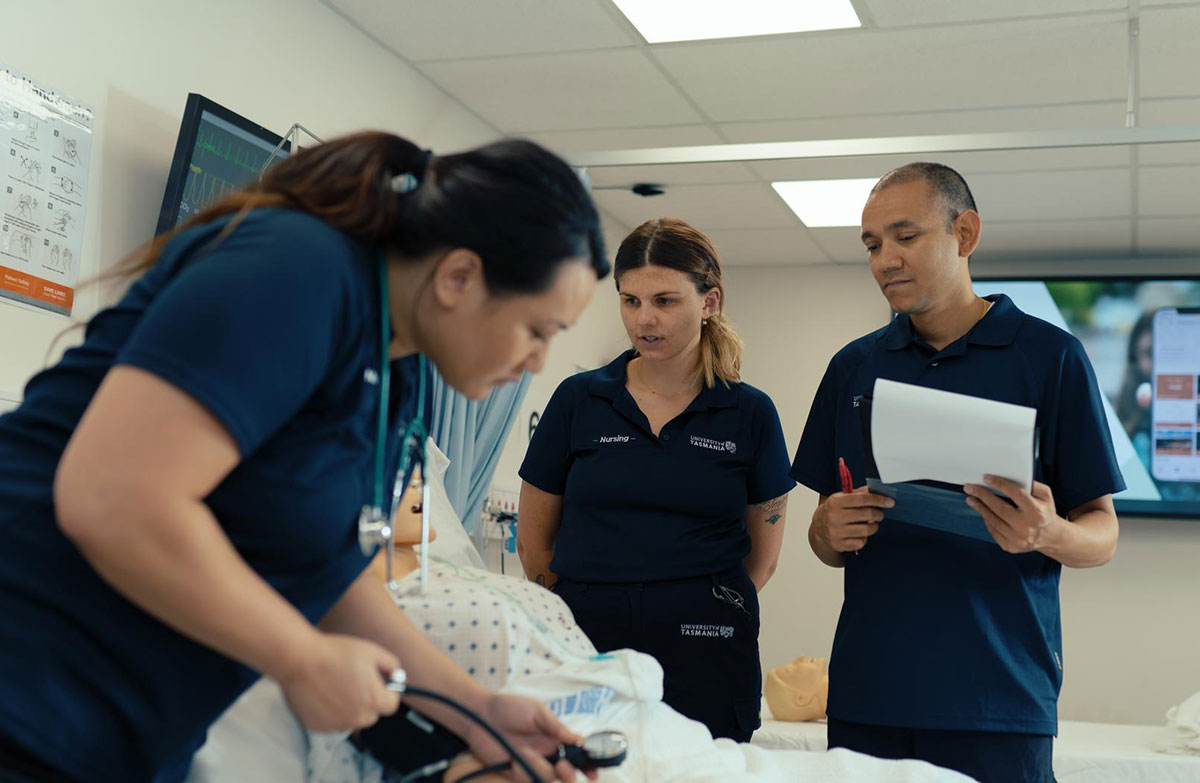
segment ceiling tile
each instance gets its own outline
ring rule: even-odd
[[[980,246],[975,257],[984,262],[1000,258],[1029,257],[1091,257],[1129,255],[1132,241],[1132,219],[1113,219],[1109,220],[1076,220],[1024,222],[985,222]]]
[[[730,229],[713,231],[708,233],[725,266],[771,266],[830,263],[831,259],[813,240],[804,227],[774,229]]]
[[[758,183],[760,179],[749,165],[737,163],[710,163],[706,164],[683,164],[648,166],[591,167],[587,169],[593,185],[597,187],[630,185],[637,182],[654,183],[670,186],[711,184]]]
[[[1112,218],[1130,216],[1132,205],[1131,176],[1128,168],[1052,172],[995,173],[973,176],[970,184],[986,226],[988,221],[1033,221]]]
[[[1197,34],[1200,30],[1200,6],[1178,8],[1148,9],[1141,14],[1139,41],[1139,74],[1140,94],[1144,98],[1182,96],[1197,97],[1200,93],[1200,85],[1195,77],[1200,70],[1200,45],[1197,41]]]
[[[1200,223],[1200,166],[1141,167],[1138,177],[1138,211],[1140,216],[1161,217],[1195,216]]]
[[[799,226],[798,220],[767,184],[732,184],[728,185],[690,185],[669,189],[664,195],[645,198],[627,192],[611,191],[597,191],[593,194],[597,204],[627,226],[636,226],[647,220],[663,216],[680,217],[705,232],[727,229],[794,228]]]
[[[1022,171],[1042,172],[1077,169],[1127,167],[1130,161],[1129,147],[1097,147],[1032,150],[1015,150],[963,153],[936,153],[901,156],[877,156],[846,158],[827,158],[761,162],[750,164],[758,174],[769,181],[788,180],[878,177],[899,166],[919,160],[932,160],[954,168],[971,181],[971,176],[988,173],[1010,173]]]
[[[1184,254],[1196,257],[1200,248],[1200,220],[1193,218],[1143,218],[1138,221],[1138,251],[1147,254]]]
[[[658,147],[704,145],[724,143],[724,139],[710,125],[686,125],[630,128],[614,128],[536,132],[528,134],[530,138],[558,152],[613,150],[618,149],[637,149]]]
[[[808,229],[814,240],[836,263],[860,264],[867,267],[867,252],[861,240],[861,231],[859,227],[832,227]]]
[[[713,121],[724,122],[899,112],[912,113],[1124,99],[1126,92],[1126,22],[1115,14],[1111,21],[1059,19],[1017,23],[992,23],[961,27],[902,30],[853,30],[749,42],[727,42],[654,49],[655,56]],[[885,122],[863,135],[890,135]]]
[[[1072,129],[1079,128],[1124,127],[1127,104],[1125,99],[1092,103],[1081,103],[1024,108],[987,109],[917,113],[847,115],[843,116],[755,122],[722,122],[718,127],[731,142],[739,143],[875,137]]]
[[[1143,127],[1180,126],[1192,126],[1200,128],[1200,97],[1179,99],[1150,99],[1141,101],[1138,110],[1138,124]],[[1200,143],[1175,143],[1171,144],[1143,145],[1139,146],[1139,161],[1143,164],[1163,164],[1200,163]],[[1200,83],[1196,87],[1200,91]]]
[[[639,45],[640,41],[598,3],[555,0],[445,0],[386,0],[324,0],[329,4],[409,61],[555,52]]]
[[[431,79],[497,127],[508,133],[593,128],[691,124],[703,121],[684,98],[639,50],[613,51],[427,63],[421,68]]]
[[[863,0],[871,17],[879,27],[943,24],[1098,12],[1124,11],[1127,7],[1125,0],[1006,0],[1002,4],[991,0]]]

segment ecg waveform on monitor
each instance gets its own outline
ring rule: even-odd
[[[228,194],[236,190],[238,186],[204,171],[197,166],[193,165],[189,167],[189,172],[181,206],[179,221],[181,222],[195,213],[207,208]]]
[[[240,172],[242,181],[258,175],[271,153],[258,146],[254,146],[235,136],[221,129],[202,122],[198,130],[193,159],[196,164],[204,160],[210,167],[218,167],[226,170],[231,174],[236,171]],[[238,176],[226,177],[232,180],[238,180]]]
[[[181,223],[197,213],[202,211],[255,178],[270,157],[270,151],[218,126],[202,121],[198,128],[178,216],[177,223]]]

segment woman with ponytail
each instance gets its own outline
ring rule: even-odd
[[[641,225],[621,243],[614,265],[622,318],[633,347],[604,368],[574,376],[561,383],[542,415],[523,464],[517,547],[528,577],[555,588],[600,651],[630,647],[655,656],[664,668],[664,701],[684,715],[704,723],[714,735],[747,742],[759,723],[761,679],[758,651],[758,593],[774,571],[782,542],[787,494],[794,486],[780,422],[770,398],[740,379],[742,343],[723,314],[724,292],[719,257],[707,237],[680,219],[662,218]]]
[[[359,540],[359,520],[386,522],[396,474],[411,461],[403,434],[430,414],[418,405],[428,360],[451,385],[473,399],[542,366],[549,339],[575,320],[608,269],[594,207],[576,173],[558,158],[530,142],[502,141],[460,154],[437,156],[391,134],[367,131],[298,152],[259,179],[137,252],[116,270],[133,281],[121,301],[91,318],[83,343],[28,383],[22,405],[0,422],[0,780],[114,783],[181,781],[211,722],[262,673],[278,681],[300,721],[319,731],[359,729],[396,710],[398,695],[384,688],[386,676],[402,665],[412,683],[446,694],[483,715],[525,753],[540,776],[574,780],[569,763],[550,766],[540,755],[574,739],[541,704],[485,692],[422,637],[368,572]],[[484,762],[508,758],[489,736],[442,707],[422,703],[421,708],[463,737]]]

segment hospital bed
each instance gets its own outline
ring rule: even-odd
[[[1059,721],[1059,735],[1054,746],[1054,768],[1058,783],[1200,783],[1200,757],[1157,753],[1156,744],[1166,738],[1166,728],[1161,726],[1121,725],[1068,721]],[[776,721],[764,710],[762,726],[753,736],[752,743],[762,748],[819,751],[826,749],[826,727],[824,722],[792,722]]]

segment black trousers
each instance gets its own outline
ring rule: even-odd
[[[1054,783],[1052,764],[1053,736],[994,732],[914,729],[880,726],[843,721],[829,717],[827,729],[829,749],[840,747],[885,759],[918,759],[968,775],[981,783]]]
[[[758,648],[759,610],[756,589],[743,568],[724,573],[689,579],[639,583],[583,583],[561,578],[554,588],[571,609],[578,624],[601,652],[630,648],[656,657],[664,671],[664,701],[681,714],[705,724],[713,735],[746,742],[760,725],[761,673]]]

